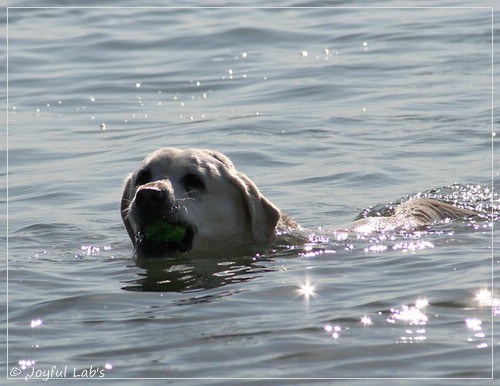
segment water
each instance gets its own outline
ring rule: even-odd
[[[491,175],[497,176],[499,166],[491,151],[491,10],[451,8],[428,9],[294,8],[273,9],[103,8],[42,8],[38,9],[9,9],[8,89],[8,321],[8,357],[1,360],[12,378],[38,377],[173,378],[249,378],[237,384],[268,384],[250,378],[306,378],[276,382],[310,385],[310,378],[371,378],[373,384],[385,383],[377,378],[405,378],[399,382],[412,385],[419,378],[435,378],[432,384],[450,384],[440,378],[482,378],[485,385],[498,367],[498,345],[499,291],[492,288],[492,279],[498,280],[499,259],[493,253],[491,217],[437,226],[432,232],[410,235],[392,235],[336,240],[330,232],[354,219],[360,212],[379,211],[407,196],[420,194],[453,199],[491,213]],[[223,152],[258,185],[264,195],[313,233],[328,237],[305,249],[278,248],[264,255],[223,259],[136,262],[118,212],[123,180],[146,154],[161,146],[213,148]],[[234,384],[234,380],[211,379],[206,384]]]

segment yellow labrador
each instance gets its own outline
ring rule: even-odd
[[[122,217],[129,236],[133,243],[138,257],[169,255],[179,252],[205,253],[220,250],[243,249],[250,245],[254,246],[272,243],[276,238],[276,229],[281,217],[280,210],[263,196],[252,181],[245,175],[237,171],[231,161],[221,153],[208,150],[162,148],[147,156],[137,170],[128,177],[124,189],[121,204]],[[160,231],[175,232],[174,236],[165,240],[153,231],[147,232],[148,228],[161,222],[172,225],[171,228],[159,226]]]
[[[172,148],[162,148],[148,155],[137,169],[126,180],[121,202],[121,214],[129,236],[133,243],[137,257],[172,256],[178,253],[189,252],[193,254],[221,253],[225,251],[246,251],[275,242],[279,236],[297,232],[300,228],[259,192],[255,184],[244,174],[236,170],[231,161],[223,154],[215,151],[196,149],[183,150]],[[409,228],[423,226],[442,220],[469,216],[476,213],[436,200],[425,198],[416,198],[399,205],[391,217],[369,217],[354,222],[346,231],[369,233],[386,231],[402,227]]]

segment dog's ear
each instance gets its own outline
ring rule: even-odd
[[[131,196],[130,198],[131,192],[132,175],[129,175],[125,183],[123,190],[120,207],[121,215],[124,224],[128,234],[135,247],[135,235],[129,220],[129,206],[133,198]]]
[[[255,184],[243,173],[234,170],[231,177],[231,181],[240,191],[246,203],[253,237],[258,242],[270,242],[274,241],[276,228],[281,216],[280,210],[266,198],[262,195]]]
[[[220,152],[207,150],[209,154],[223,164],[228,174],[229,179],[238,189],[241,193],[246,203],[253,237],[256,242],[267,242],[274,241],[276,228],[281,216],[280,210],[266,198],[262,195],[252,180],[243,173],[237,171],[232,162],[229,158]]]

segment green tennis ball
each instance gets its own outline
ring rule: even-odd
[[[162,243],[170,243],[181,242],[184,238],[186,234],[187,228],[183,226],[176,224],[172,224],[164,222],[157,222],[159,223],[154,223],[146,227],[144,234],[146,238],[155,242]]]

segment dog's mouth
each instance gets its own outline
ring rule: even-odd
[[[155,257],[170,256],[176,253],[182,253],[190,251],[193,245],[194,233],[193,229],[185,224],[177,223],[173,223],[162,221],[158,221],[146,225],[136,232],[135,239],[136,253],[139,258]]]

